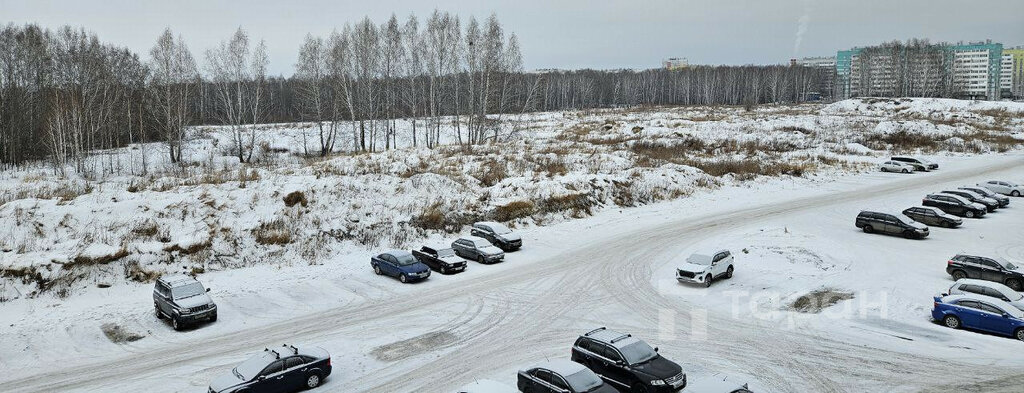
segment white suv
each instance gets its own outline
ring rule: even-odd
[[[973,294],[996,298],[1002,300],[1023,311],[1024,311],[1024,296],[1005,285],[1000,283],[975,279],[969,279],[965,278],[956,281],[950,288],[948,294],[950,295]]]
[[[729,250],[719,250],[712,253],[695,253],[689,256],[686,261],[677,268],[676,275],[676,279],[681,282],[704,284],[706,286],[710,286],[713,280],[722,276],[727,279],[732,277],[734,268],[733,264],[734,260],[733,256]]]
[[[1024,195],[1024,186],[1012,182],[993,180],[991,180],[977,185],[988,189],[994,192],[1006,195],[1017,197]]]

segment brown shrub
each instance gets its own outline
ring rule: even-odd
[[[282,245],[290,243],[292,240],[292,235],[290,230],[284,221],[280,220],[276,220],[268,223],[262,223],[260,227],[252,230],[255,240],[257,243],[265,245]]]
[[[166,252],[177,252],[183,255],[188,255],[193,254],[206,249],[212,245],[209,239],[205,241],[200,243],[196,243],[183,248],[180,244],[173,244],[165,247],[162,249]]]
[[[294,191],[284,196],[283,200],[286,206],[291,207],[295,206],[297,204],[301,204],[302,207],[307,207],[308,201],[306,197],[303,192],[299,191]]]
[[[497,206],[492,213],[495,220],[503,222],[531,216],[535,211],[535,203],[528,201],[515,201],[505,205]]]
[[[574,217],[580,217],[592,214],[592,207],[596,205],[596,201],[591,198],[589,194],[583,193],[570,194],[559,196],[553,196],[543,200],[537,205],[536,211],[540,213],[556,213],[566,211],[570,211]]]
[[[490,161],[483,165],[479,173],[475,176],[482,186],[489,187],[497,184],[508,177],[507,169],[502,161],[496,159],[491,161]]]
[[[894,150],[901,151],[907,151],[921,149],[931,151],[937,150],[938,142],[934,139],[926,135],[909,132],[902,130],[896,132],[887,134],[871,134],[866,137],[864,144],[873,149],[880,150],[884,150],[890,147]]]
[[[120,259],[126,257],[130,253],[126,250],[122,248],[117,250],[114,254],[91,257],[80,255],[75,257],[71,263],[64,265],[68,267],[80,265],[89,265],[106,264]]]

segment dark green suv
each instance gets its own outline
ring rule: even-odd
[[[208,294],[209,290],[194,278],[186,275],[165,275],[157,280],[153,293],[155,312],[158,319],[169,318],[174,329],[180,330],[187,326],[203,322],[213,322],[217,320],[217,307]]]

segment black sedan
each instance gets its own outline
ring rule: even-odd
[[[208,393],[250,393],[293,392],[318,387],[330,374],[332,370],[330,355],[325,349],[314,347],[299,347],[284,345],[275,349],[265,349],[232,369],[230,373],[226,373],[216,378],[211,382]]]
[[[902,213],[916,221],[931,226],[936,226],[950,228],[958,227],[963,223],[962,219],[948,214],[937,208],[931,207],[912,207],[904,210]]]

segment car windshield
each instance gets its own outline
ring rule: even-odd
[[[588,392],[597,388],[603,385],[602,380],[596,374],[589,370],[585,369],[567,376],[563,376],[574,392]]]
[[[646,362],[656,357],[657,353],[646,343],[642,341],[637,341],[620,348],[620,351],[625,359],[629,364],[638,364]]]
[[[438,249],[437,252],[438,257],[450,257],[455,255],[453,249],[449,248],[445,248],[441,249]]]
[[[490,226],[494,232],[494,233],[499,235],[511,233],[513,231],[507,227],[501,224],[491,224]]]
[[[175,287],[171,289],[172,297],[175,299],[182,299],[190,297],[199,295],[205,292],[204,288],[199,282],[195,282],[179,287]]]
[[[234,375],[241,380],[246,381],[250,380],[256,377],[257,374],[269,365],[272,359],[266,357],[261,354],[253,357],[238,365],[232,370]]]
[[[711,257],[707,255],[699,254],[693,254],[687,258],[687,262],[694,264],[703,265],[711,265]]]
[[[413,255],[409,254],[398,254],[393,256],[397,261],[399,265],[406,266],[411,265],[416,263],[417,261]]]
[[[1009,270],[1016,270],[1017,268],[1018,267],[1007,260],[999,257],[998,261],[1002,266]]]

